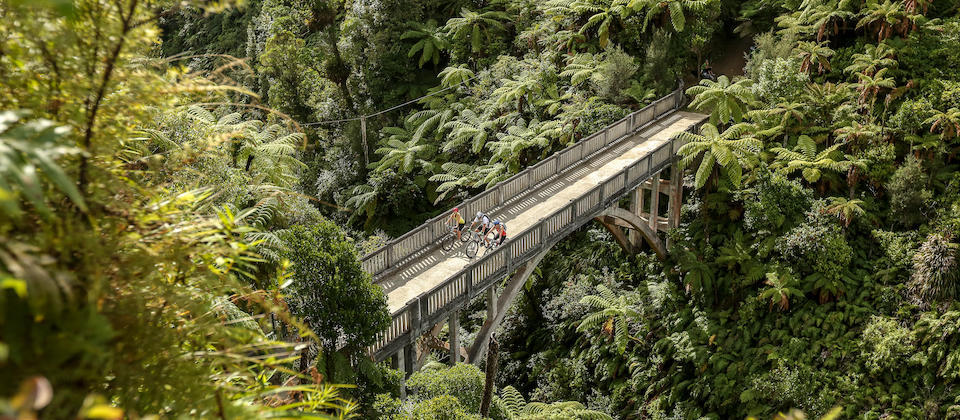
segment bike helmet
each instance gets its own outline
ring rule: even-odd
[[[485,215],[480,211],[479,210],[476,214],[476,216],[478,219],[483,217]]]
[[[459,212],[459,208],[458,207],[454,207],[453,210],[453,212]]]
[[[497,226],[501,224],[500,220],[494,220],[494,223],[493,221],[494,226]]]

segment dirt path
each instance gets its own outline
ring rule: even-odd
[[[731,78],[735,76],[743,75],[746,62],[746,54],[753,42],[753,38],[741,38],[737,37],[723,41],[719,44],[723,45],[723,51],[717,51],[720,56],[711,61],[714,71],[718,76],[724,74]]]

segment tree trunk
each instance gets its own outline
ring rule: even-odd
[[[498,343],[493,335],[491,336],[487,351],[486,365],[485,370],[485,384],[480,409],[480,415],[485,418],[488,416],[493,393],[493,389],[498,366]]]

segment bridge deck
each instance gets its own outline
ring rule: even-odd
[[[607,150],[601,151],[597,155],[535,189],[512,200],[490,216],[505,221],[509,229],[508,241],[535,224],[542,218],[563,207],[654,151],[660,145],[667,142],[676,134],[705,119],[704,115],[686,112],[676,112],[666,116]],[[384,288],[388,298],[388,306],[391,313],[398,313],[412,299],[442,283],[472,262],[464,256],[462,246],[458,246],[449,252],[445,252],[438,248],[418,258],[377,281]],[[464,215],[469,222],[473,215]],[[477,258],[483,255],[483,248]]]

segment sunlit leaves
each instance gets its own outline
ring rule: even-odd
[[[857,164],[863,166],[862,162],[855,161],[851,155],[845,161],[843,155],[838,149],[844,144],[838,143],[818,152],[816,143],[808,136],[802,135],[798,138],[796,150],[790,150],[780,147],[770,150],[778,155],[776,165],[783,169],[783,173],[790,174],[800,170],[806,182],[815,183],[819,181],[823,171],[843,172],[849,169],[851,165]]]
[[[726,75],[720,75],[717,81],[702,79],[698,85],[687,89],[686,94],[695,97],[690,107],[698,110],[711,112],[710,119],[711,124],[718,125],[727,124],[731,121],[735,123],[740,122],[755,100],[753,94],[749,88],[752,84],[751,79],[741,79],[736,82],[732,83]]]
[[[464,65],[459,65],[457,66],[453,66],[447,67],[438,74],[441,80],[441,86],[447,88],[465,83],[475,76],[474,72]]]
[[[680,165],[684,167],[690,167],[698,158],[700,162],[696,171],[695,188],[703,188],[708,184],[708,180],[713,179],[715,169],[722,168],[726,178],[734,187],[739,187],[744,167],[750,167],[762,145],[760,141],[751,135],[752,125],[744,123],[734,125],[721,132],[714,125],[707,123],[701,127],[700,134],[685,132],[678,134],[677,139],[687,142],[676,152],[681,156]]]
[[[58,161],[63,157],[80,155],[80,151],[72,146],[67,146],[64,138],[69,131],[68,127],[60,126],[51,121],[43,119],[25,120],[27,113],[23,112],[4,111],[0,113],[0,211],[11,217],[16,217],[22,214],[20,199],[26,199],[40,214],[49,215],[50,209],[47,204],[48,194],[44,181],[49,182],[56,190],[65,195],[81,210],[86,210],[86,204],[75,184],[74,180],[66,175]]]

